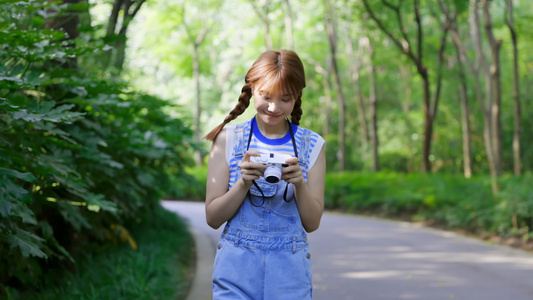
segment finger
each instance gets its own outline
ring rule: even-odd
[[[292,157],[286,160],[286,162],[287,164],[294,165],[298,163],[298,158],[296,157]]]
[[[249,175],[262,176],[264,171],[263,168],[262,170],[263,165],[260,165],[260,168],[253,168],[253,167],[255,164],[254,163],[250,163],[247,168],[241,168],[241,174],[245,175]]]
[[[292,183],[295,184],[303,180],[304,180],[302,175],[300,174],[289,174],[282,177],[282,179],[288,183]]]
[[[245,162],[243,161],[240,165],[239,167],[241,168],[241,173],[243,173],[245,169],[246,170],[252,170],[257,171],[257,174],[261,174],[262,175],[267,166],[265,164],[253,162]]]
[[[246,181],[258,180],[260,177],[261,176],[248,175],[244,176],[243,174],[242,179]]]
[[[252,156],[256,156],[260,157],[261,155],[256,151],[252,150],[248,150],[245,154],[243,160],[244,161],[250,162],[250,157]]]
[[[295,164],[294,164],[286,167],[282,168],[282,173],[288,173],[297,172],[301,172],[301,169],[299,165]]]

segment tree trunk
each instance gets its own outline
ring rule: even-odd
[[[328,11],[325,16],[326,20],[326,25],[331,57],[331,65],[334,77],[334,81],[335,87],[337,91],[337,95],[339,103],[338,107],[339,119],[338,136],[339,136],[338,140],[339,150],[338,148],[337,158],[339,161],[339,171],[345,171],[345,105],[345,100],[344,96],[342,92],[342,88],[339,71],[338,71],[336,55],[336,36],[334,27],[331,15],[332,9],[329,0],[326,0],[326,4],[328,8]]]
[[[312,61],[311,64],[314,65],[316,72],[322,75],[322,81],[325,91],[324,99],[325,103],[325,116],[322,129],[322,135],[325,136],[329,135],[329,126],[331,123],[332,99],[332,88],[330,80],[330,74],[331,72],[323,68],[318,62]],[[330,65],[329,58],[327,64]],[[326,68],[330,69],[329,67]]]
[[[483,0],[482,4],[483,6],[483,15],[485,31],[488,38],[489,43],[492,56],[492,59],[489,70],[490,86],[493,97],[492,105],[490,106],[492,131],[492,142],[495,164],[497,169],[497,173],[500,174],[502,170],[502,157],[501,150],[502,152],[501,139],[501,91],[500,68],[500,57],[499,53],[502,40],[496,40],[493,34],[490,12],[490,2],[487,0]]]
[[[443,23],[445,24],[441,24],[442,34],[438,56],[437,71],[436,87],[433,100],[431,104],[430,112],[430,116],[426,119],[429,119],[431,123],[431,130],[427,130],[430,132],[426,134],[426,138],[431,139],[433,130],[434,123],[437,115],[439,101],[440,97],[440,93],[442,85],[442,68],[444,60],[444,56],[446,47],[446,42],[448,34],[450,28],[450,24],[447,20]],[[431,141],[429,141],[429,148],[431,145]],[[428,158],[430,153],[428,152]]]
[[[125,55],[127,36],[127,31],[130,23],[139,11],[145,0],[115,0],[113,3],[113,7],[110,16],[109,22],[106,29],[106,39],[114,42],[109,43],[114,47],[114,55],[105,56],[104,58],[106,67],[112,65],[117,73],[121,73],[125,59]],[[121,26],[117,33],[117,24],[120,16],[122,15]]]
[[[110,36],[115,33],[116,27],[117,24],[120,11],[125,0],[114,0],[113,5],[106,31],[106,36]]]
[[[459,48],[456,46],[458,62],[459,64],[459,79],[460,83],[459,88],[461,107],[461,115],[462,137],[463,159],[463,169],[465,178],[471,178],[472,174],[471,147],[471,143],[469,117],[470,113],[469,108],[467,92],[466,77],[464,73],[464,69],[462,61],[460,56]]]
[[[188,38],[192,46],[193,52],[193,59],[192,63],[193,71],[193,78],[195,85],[195,110],[193,123],[194,123],[194,132],[195,141],[199,144],[201,141],[201,117],[202,111],[201,106],[200,83],[200,76],[201,72],[200,67],[200,58],[199,49],[205,38],[210,28],[206,24],[205,16],[202,19],[202,30],[195,36],[185,19],[185,10],[184,8],[183,25]],[[196,150],[194,154],[196,166],[203,166],[203,156],[200,150]]]
[[[498,192],[497,178],[499,175],[499,168],[496,160],[493,146],[492,121],[490,110],[492,103],[491,77],[487,61],[486,61],[481,43],[481,35],[478,9],[479,1],[477,0],[470,0],[470,34],[474,45],[476,57],[475,62],[472,68],[474,74],[476,86],[478,84],[477,77],[480,68],[483,69],[485,77],[485,99],[483,99],[480,85],[476,87],[478,98],[481,102],[480,103],[483,115],[484,128],[483,129],[483,134],[488,162],[491,175],[491,181],[492,191],[494,195]]]
[[[353,43],[358,38],[356,38],[360,33],[353,34],[351,30],[353,21],[351,19],[353,12],[347,7],[344,12],[345,17],[344,28],[345,32],[349,67],[354,88],[356,90],[355,101],[359,122],[359,126],[361,145],[361,157],[363,162],[368,161],[369,147],[369,142],[370,140],[368,124],[364,101],[363,90],[361,86],[360,74],[363,63],[364,50],[368,47],[369,42],[368,37],[364,36],[359,39],[357,55],[355,53]]]
[[[515,106],[514,107],[514,117],[513,140],[512,146],[513,150],[513,169],[516,176],[521,176],[521,150],[520,135],[521,106],[519,88],[519,74],[518,59],[517,36],[514,26],[513,7],[513,0],[506,0],[506,6],[507,13],[506,18],[506,23],[509,29],[511,35],[513,48],[513,97]]]
[[[364,104],[363,98],[364,99],[360,81],[360,72],[362,64],[364,49],[368,44],[368,38],[365,37],[360,39],[359,43],[359,47],[358,51],[357,58],[355,58],[353,46],[351,36],[347,42],[347,50],[349,58],[349,62],[352,75],[352,79],[354,82],[354,86],[357,91],[357,95],[355,101],[358,115],[359,119],[359,126],[361,137],[361,149],[363,162],[367,160],[366,158],[368,149],[368,141],[370,140],[368,126]],[[350,30],[347,27],[346,30]]]
[[[405,116],[405,120],[408,134],[409,133],[415,132],[415,127],[411,121],[409,117],[411,108],[410,108],[412,100],[412,88],[409,79],[413,77],[410,72],[410,68],[400,64],[398,67],[402,79],[405,79],[405,95],[402,103],[401,104],[403,113]],[[406,167],[409,174],[415,170],[414,153],[412,152],[413,146],[413,142],[412,135],[409,135],[406,140],[407,140],[408,148],[409,152],[407,158],[408,162]]]
[[[431,149],[431,140],[433,132],[433,123],[431,118],[430,105],[430,85],[428,76],[426,71],[424,74],[419,74],[422,76],[423,94],[424,125],[423,151],[422,170],[424,172],[429,172],[431,169],[431,164],[429,158],[430,153]]]
[[[199,143],[201,140],[200,131],[201,133],[201,126],[200,122],[201,118],[201,112],[202,112],[200,104],[200,73],[198,44],[194,44],[193,49],[193,76],[195,84],[195,104],[194,127],[194,131],[195,141]],[[195,161],[197,166],[203,166],[203,157],[201,151],[195,151]]]
[[[466,76],[464,70],[465,69],[464,65],[470,65],[467,56],[455,25],[456,13],[452,15],[444,4],[442,0],[439,0],[439,5],[446,18],[449,25],[450,31],[455,47],[459,66],[458,70],[460,83],[459,88],[461,107],[462,142],[463,154],[463,162],[464,176],[469,179],[472,175],[472,164],[471,145],[470,124],[469,119],[470,113],[467,93]],[[479,85],[477,83],[476,94],[479,94]]]
[[[50,18],[45,20],[44,28],[60,30],[66,33],[67,37],[63,40],[67,41],[67,47],[75,47],[75,44],[68,41],[76,39],[79,35],[78,27],[80,20],[78,11],[67,10],[67,11],[56,17]],[[76,69],[78,66],[76,57],[72,57],[65,62],[61,64],[61,67],[66,68],[71,68]],[[86,0],[65,0],[62,2],[68,5],[80,3]],[[49,8],[47,12],[51,14],[53,9]],[[55,2],[54,0],[48,0],[49,4]]]
[[[371,135],[370,133],[372,148],[372,170],[375,172],[379,171],[379,148],[378,128],[377,117],[377,100],[376,89],[375,72],[374,55],[374,51],[369,39],[367,39],[367,45],[369,53],[370,62],[369,83],[370,87],[369,98],[370,111],[371,129]]]

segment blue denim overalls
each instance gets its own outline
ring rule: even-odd
[[[294,196],[294,189],[292,184],[287,185],[286,181],[280,181],[276,184],[267,183],[263,177],[255,181],[261,189],[264,195],[253,185],[250,192],[235,215],[228,221],[221,236],[215,259],[213,275],[213,300],[227,299],[280,300],[286,299],[295,300],[312,299],[312,288],[311,265],[307,236],[302,225]],[[240,161],[246,150],[243,137],[250,122],[237,125],[234,152],[235,157]],[[300,138],[298,145],[301,153],[308,150],[308,139]],[[240,170],[237,166],[237,174],[235,181],[241,177]],[[287,189],[284,201],[286,185]]]

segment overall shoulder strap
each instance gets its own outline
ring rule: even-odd
[[[308,162],[309,152],[311,137],[311,131],[308,129],[299,127],[302,131],[302,134],[299,140],[299,150],[300,148],[299,155],[299,163],[306,167]]]
[[[236,125],[235,130],[234,152],[234,156],[239,160],[241,160],[245,153],[245,134],[250,122],[248,121],[249,122],[244,122]]]

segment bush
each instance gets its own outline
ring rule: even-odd
[[[533,198],[530,194],[529,182],[533,182],[531,176],[515,177],[503,177],[499,180],[501,189],[496,198],[491,193],[490,178],[481,176],[467,179],[460,175],[444,174],[423,174],[369,173],[343,172],[326,174],[325,207],[329,209],[340,209],[351,212],[374,214],[387,217],[404,218],[414,221],[427,222],[451,228],[462,229],[475,233],[490,233],[504,235],[527,235],[526,239],[531,237],[529,231],[533,226]]]
[[[186,173],[190,175],[194,179],[187,181],[177,183],[177,186],[183,191],[183,195],[178,199],[184,199],[198,201],[205,201],[206,193],[207,169],[207,165],[202,167],[190,167],[186,169]]]
[[[111,226],[126,228],[126,223],[153,210],[160,199],[168,194],[181,195],[174,182],[194,181],[185,172],[185,167],[191,164],[192,132],[181,120],[170,117],[165,111],[178,109],[163,100],[131,90],[128,84],[117,79],[76,68],[68,68],[73,60],[101,52],[102,45],[91,42],[90,36],[80,37],[77,47],[68,47],[65,33],[43,28],[48,4],[63,9],[69,8],[44,1],[4,1],[0,6],[0,62],[0,170],[0,271],[0,299],[5,293],[6,287],[22,288],[42,286],[45,272],[51,265],[71,266],[76,262],[71,254],[76,244],[88,240],[110,242],[106,230]]]

